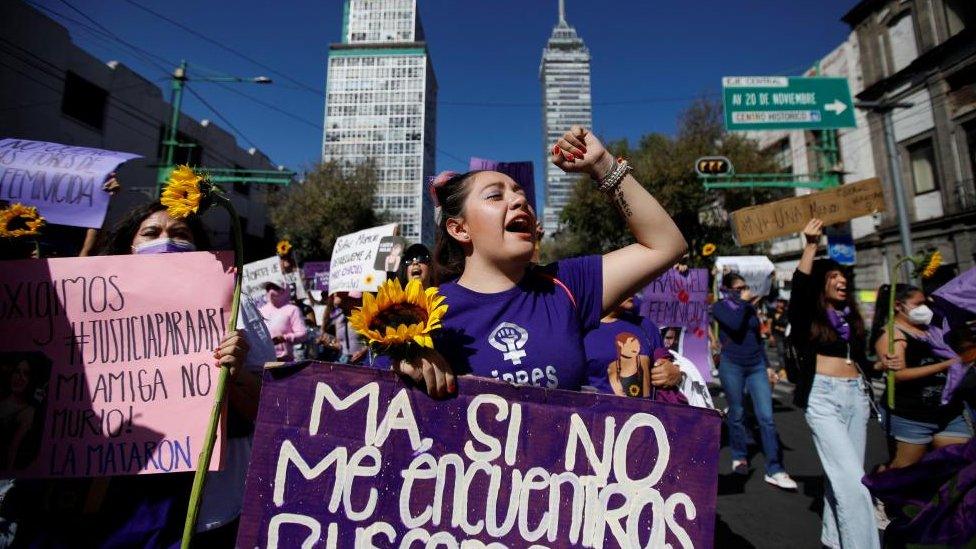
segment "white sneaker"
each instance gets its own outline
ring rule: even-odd
[[[744,475],[748,475],[749,471],[748,466],[748,462],[745,460],[732,460],[732,472],[735,474]]]
[[[798,486],[796,482],[785,472],[778,472],[771,476],[766,474],[763,479],[768,483],[785,490],[797,490]]]

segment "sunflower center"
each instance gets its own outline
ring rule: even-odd
[[[23,230],[28,230],[28,223],[31,219],[23,216],[19,216],[11,219],[7,224],[6,228],[8,231]]]
[[[378,312],[369,325],[369,329],[378,329],[386,326],[411,325],[427,321],[428,315],[423,308],[413,304],[407,303],[403,303],[390,306]]]

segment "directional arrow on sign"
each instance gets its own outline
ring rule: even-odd
[[[844,112],[847,108],[846,104],[839,100],[835,99],[833,102],[824,106],[824,110],[833,112],[838,115]]]

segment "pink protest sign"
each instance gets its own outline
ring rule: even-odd
[[[0,477],[85,477],[189,471],[196,469],[218,378],[212,355],[225,331],[233,288],[232,253],[195,252],[191,253],[7,261],[0,268],[0,416],[5,419],[0,435]],[[216,469],[220,459],[213,459],[210,468]]]

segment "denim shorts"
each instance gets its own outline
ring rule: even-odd
[[[888,412],[889,433],[896,441],[913,444],[929,444],[935,436],[968,439],[972,437],[972,433],[962,414],[950,420],[937,423],[907,419]]]

